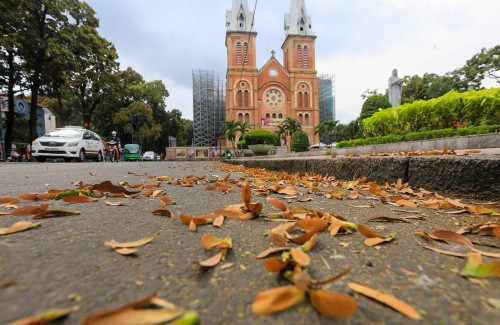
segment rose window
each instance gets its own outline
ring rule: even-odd
[[[264,101],[265,105],[271,108],[275,109],[279,108],[283,105],[284,101],[284,97],[282,93],[282,92],[277,89],[269,89],[264,95]]]

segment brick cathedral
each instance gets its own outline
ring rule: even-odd
[[[284,16],[285,39],[281,47],[283,54],[283,63],[279,63],[272,51],[272,57],[259,69],[256,62],[256,39],[257,35],[252,26],[255,12],[249,11],[247,0],[232,0],[232,9],[226,12],[226,23],[227,31],[226,36],[227,58],[226,91],[226,120],[248,122],[252,128],[262,128],[274,131],[287,118],[295,118],[302,125],[302,130],[308,133],[311,143],[318,142],[318,136],[314,134],[314,126],[319,124],[318,80],[315,65],[315,43],[316,35],[312,32],[310,15],[306,11],[305,0],[291,0],[290,13]]]

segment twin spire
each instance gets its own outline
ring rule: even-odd
[[[313,36],[311,20],[311,16],[307,14],[305,3],[305,0],[291,0],[290,13],[285,15],[284,28],[287,36],[290,35],[300,35]],[[254,12],[248,9],[248,0],[232,0],[232,10],[226,11],[226,26],[228,32],[249,32],[253,30],[252,26],[254,19]]]

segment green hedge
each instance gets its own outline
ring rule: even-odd
[[[273,145],[276,143],[277,139],[278,136],[273,132],[268,130],[260,129],[255,129],[248,132],[244,135],[244,141],[245,139],[247,145],[262,144]]]
[[[296,131],[293,135],[291,146],[291,150],[294,152],[305,152],[309,150],[309,138],[306,132],[302,131]]]
[[[382,137],[364,138],[346,141],[342,141],[337,144],[337,148],[342,148],[372,145],[390,143],[409,141],[415,141],[431,139],[473,135],[493,133],[497,133],[500,132],[500,125],[483,125],[485,126],[451,128],[418,132],[412,132],[404,134],[381,136]]]
[[[425,101],[421,100],[380,111],[362,121],[365,134],[368,137],[377,137],[431,130],[439,130],[463,126],[500,125],[500,87],[476,91],[477,90],[461,93],[452,91],[441,97]]]

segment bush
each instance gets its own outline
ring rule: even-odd
[[[250,131],[245,134],[244,139],[247,145],[262,144],[273,145],[276,143],[277,139],[277,135],[273,132],[268,130],[260,129],[256,129]]]
[[[459,136],[477,135],[481,134],[496,133],[500,132],[500,125],[483,125],[483,126],[460,128],[451,128],[418,132],[412,132],[404,134],[383,136],[370,138],[363,138],[347,141],[342,141],[337,144],[337,148],[342,148],[362,146],[397,142],[425,140],[429,139],[444,138]]]
[[[241,150],[244,149],[249,149],[247,144],[245,140],[240,140],[239,142],[238,140],[237,147],[237,148]]]
[[[293,136],[291,146],[291,150],[295,152],[304,152],[309,150],[309,138],[307,134],[303,131],[298,131],[293,134]]]
[[[463,126],[498,125],[500,122],[500,88],[490,88],[492,89],[474,90],[462,93],[451,91],[443,96],[426,101],[422,100],[377,112],[362,121],[365,133],[365,136],[371,137],[384,136],[392,134],[406,134],[412,132],[418,132],[423,129],[438,130],[458,128],[459,129]],[[468,135],[467,131],[459,131],[464,132]]]

